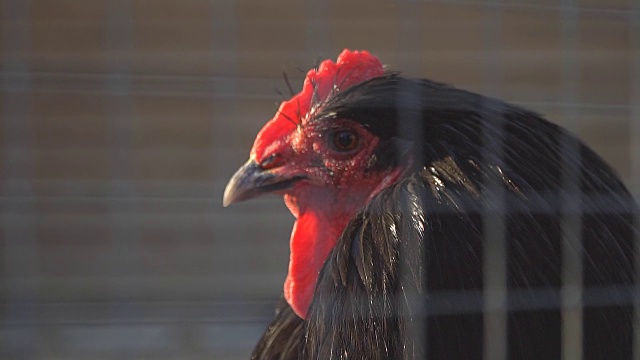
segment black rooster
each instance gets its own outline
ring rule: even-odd
[[[574,267],[566,259],[577,258],[578,303],[582,308],[582,352],[587,359],[632,359],[633,348],[634,243],[638,232],[633,222],[638,206],[612,169],[595,153],[563,129],[522,108],[428,80],[408,79],[384,70],[380,62],[368,53],[344,51],[335,63],[327,61],[308,73],[302,92],[286,102],[258,135],[249,161],[232,177],[225,192],[225,205],[266,193],[283,194],[287,205],[297,220],[291,238],[291,259],[282,302],[276,316],[253,353],[252,359],[480,359],[493,334],[485,333],[483,303],[487,249],[503,240],[506,251],[506,312],[508,357],[514,359],[560,359],[563,351],[563,287],[565,267]]]

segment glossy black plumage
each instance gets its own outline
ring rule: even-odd
[[[331,121],[335,118],[347,118],[361,123],[383,140],[376,152],[371,170],[401,163],[409,151],[416,161],[403,179],[380,193],[349,224],[322,269],[306,321],[298,318],[285,302],[253,353],[252,359],[414,359],[419,355],[434,359],[482,359],[483,350],[483,316],[490,316],[482,312],[484,241],[492,218],[503,224],[507,255],[508,317],[508,354],[511,359],[560,359],[562,349],[560,288],[562,284],[564,221],[578,224],[568,232],[581,237],[583,264],[583,352],[586,359],[632,359],[634,258],[636,204],[613,170],[597,155],[570,134],[528,110],[427,80],[412,80],[391,74],[362,83],[329,98],[315,115],[315,121]],[[422,337],[413,342],[415,328]]]

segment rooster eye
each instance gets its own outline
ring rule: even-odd
[[[337,131],[332,134],[329,139],[331,147],[335,150],[341,152],[348,152],[353,150],[357,148],[359,144],[359,139],[358,134],[354,132],[349,130],[343,130],[341,131]]]
[[[261,162],[259,166],[263,169],[266,170],[281,166],[284,162],[282,156],[278,154],[272,154],[266,158]]]

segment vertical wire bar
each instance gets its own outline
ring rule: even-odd
[[[631,86],[629,104],[630,143],[629,148],[630,154],[631,180],[632,192],[638,201],[640,194],[640,81],[640,3],[636,0],[630,0],[630,19],[629,24],[630,42],[629,46],[631,55],[630,66],[629,70],[631,81]],[[634,314],[633,359],[640,359],[640,298],[637,285],[636,286],[634,300]],[[634,249],[635,283],[637,284],[640,280],[640,239],[636,238],[634,244]],[[635,222],[636,226],[640,226],[640,214],[635,214]]]
[[[561,212],[562,252],[562,279],[561,298],[562,314],[561,318],[562,350],[562,360],[578,360],[583,358],[583,312],[582,301],[583,289],[582,285],[583,269],[582,259],[583,247],[581,242],[582,236],[582,216],[580,206],[580,173],[579,162],[571,159],[580,159],[579,141],[564,136],[561,147],[563,161],[562,174]],[[579,14],[578,5],[575,0],[563,0],[561,4],[561,21],[563,50],[562,81],[565,125],[568,129],[579,133],[579,121],[580,112],[579,107],[571,106],[579,101],[580,69],[578,58]]]
[[[306,38],[307,47],[314,57],[320,56],[320,58],[328,57],[331,48],[330,33],[331,25],[328,20],[328,0],[323,0],[317,1],[311,0],[306,1],[307,11],[310,17],[310,20],[307,25],[307,40]]]
[[[630,0],[631,8],[629,25],[630,39],[630,47],[631,59],[630,66],[631,90],[629,102],[630,118],[630,150],[631,182],[636,198],[640,195],[640,97],[640,2],[634,0]]]
[[[224,143],[223,138],[230,135],[219,130],[218,123],[227,119],[221,119],[219,114],[233,114],[238,102],[234,99],[238,99],[238,81],[239,73],[238,68],[239,52],[237,39],[238,33],[238,18],[236,12],[237,4],[235,0],[211,1],[212,17],[229,19],[233,21],[217,23],[213,18],[211,30],[212,34],[211,51],[215,54],[223,54],[226,60],[221,67],[211,68],[215,71],[221,71],[224,75],[211,82],[212,92],[209,100],[212,108],[211,127],[212,146],[210,154],[212,166],[211,170],[213,177],[217,178],[218,169],[222,169],[227,161],[227,157],[224,151],[214,145]],[[224,342],[215,341],[211,344],[213,356],[221,357],[234,348],[230,346],[225,348]],[[211,230],[216,238],[220,230],[216,228],[216,222],[211,221]],[[210,206],[218,208],[222,205],[221,200]],[[209,192],[222,194],[222,189]],[[218,99],[233,99],[230,101],[222,101]],[[222,239],[225,234],[219,234]],[[252,343],[248,339],[245,343]],[[257,337],[254,342],[259,342]],[[196,355],[198,353],[190,349]],[[248,353],[253,349],[247,349]]]
[[[131,92],[132,82],[129,61],[126,57],[130,49],[133,22],[131,6],[127,0],[115,0],[108,3],[107,26],[106,38],[109,68],[105,84],[107,99],[106,106],[110,124],[108,134],[111,178],[109,195],[110,233],[112,248],[111,257],[115,262],[111,274],[114,280],[112,284],[113,295],[117,300],[113,314],[119,318],[127,318],[132,317],[134,309],[126,294],[117,293],[121,288],[121,277],[134,273],[139,251],[137,246],[138,235],[134,227],[136,218],[130,202],[118,201],[124,198],[135,198],[136,194],[135,186],[131,178],[133,150],[133,130],[131,124],[131,115],[132,107]]]
[[[405,306],[399,303],[396,310],[397,314],[405,319],[413,319],[406,322],[407,327],[405,333],[407,340],[406,344],[412,344],[412,351],[407,350],[406,357],[417,359],[427,359],[429,352],[429,339],[428,328],[429,310],[421,294],[410,289],[404,289],[409,304]],[[407,1],[399,3],[399,16],[403,21],[399,21],[399,44],[398,48],[400,53],[412,53],[421,54],[418,50],[422,50],[420,21],[420,2]],[[398,116],[398,133],[404,138],[423,138],[424,130],[420,114],[399,111]],[[397,94],[398,109],[411,108],[411,103],[421,102],[419,89],[405,89]],[[410,277],[412,272],[407,261],[400,260],[399,276],[401,285],[411,283]],[[417,64],[408,62],[398,66],[411,74]],[[419,164],[423,164],[422,153],[414,154],[414,161]],[[424,285],[426,289],[427,274],[423,273]],[[421,266],[422,270],[427,272],[427,266]],[[401,104],[407,102],[408,107]],[[401,257],[404,252],[400,252]]]
[[[486,190],[490,199],[486,203],[483,215],[483,231],[484,235],[483,246],[483,319],[484,325],[483,359],[500,360],[506,359],[508,354],[507,319],[507,264],[505,207],[504,205],[505,191],[500,182],[486,184]],[[485,59],[484,70],[485,74],[484,85],[488,93],[493,95],[498,92],[502,86],[502,62],[499,52],[501,48],[502,36],[501,37],[503,6],[501,2],[489,1],[485,7],[486,14],[485,33]],[[498,157],[497,161],[500,165],[503,160],[504,119],[485,119],[498,122],[496,129],[499,141]],[[485,130],[483,136],[483,142],[485,149],[492,146],[491,141],[494,135]]]
[[[230,111],[225,111],[230,107],[236,106],[234,102],[224,101],[214,102],[218,99],[225,98],[236,99],[238,94],[238,65],[239,58],[238,53],[237,42],[237,15],[235,10],[237,5],[235,0],[222,1],[224,2],[212,1],[212,17],[215,13],[218,17],[234,20],[229,22],[222,22],[223,28],[213,18],[211,52],[216,53],[223,54],[226,60],[221,67],[216,67],[213,71],[221,71],[224,75],[212,81],[211,86],[213,86],[210,98],[212,105],[217,107],[213,109],[216,112],[233,113]],[[223,167],[224,162],[227,158],[214,145],[211,149],[211,154],[213,167],[212,171],[215,177],[216,170]],[[217,144],[227,135],[216,129],[216,124],[221,120],[214,116],[212,118],[212,144]]]
[[[22,55],[28,51],[30,34],[30,20],[31,2],[23,0],[7,0],[2,5],[2,19],[3,53],[5,58],[0,85],[2,97],[0,112],[2,118],[5,149],[2,164],[5,177],[1,188],[5,199],[1,205],[0,213],[4,243],[4,253],[6,297],[5,320],[9,323],[19,325],[18,338],[12,338],[12,347],[20,353],[15,355],[20,358],[34,358],[38,346],[36,327],[37,320],[34,305],[36,295],[34,289],[37,283],[37,236],[35,231],[37,211],[33,193],[34,164],[32,151],[34,140],[27,121],[31,99],[32,78],[28,64],[22,60]],[[18,196],[26,200],[12,203],[8,198]]]

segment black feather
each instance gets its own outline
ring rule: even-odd
[[[381,192],[349,223],[323,267],[306,320],[300,320],[285,304],[254,352],[254,359],[413,359],[425,354],[430,359],[482,359],[483,349],[483,318],[490,315],[482,312],[484,242],[487,231],[485,217],[502,219],[505,227],[508,298],[508,354],[510,359],[557,359],[561,357],[561,296],[563,260],[563,219],[569,216],[579,220],[573,235],[580,236],[582,247],[574,249],[583,260],[583,354],[588,359],[632,359],[634,267],[634,245],[639,233],[633,222],[638,206],[612,169],[595,153],[563,129],[522,108],[432,81],[406,79],[394,73],[359,84],[332,96],[318,110],[313,121],[330,121],[341,117],[357,121],[382,139],[371,170],[397,165],[410,151],[417,162],[405,178]],[[415,339],[407,335],[415,327],[423,329],[424,338]],[[405,131],[414,127],[422,131]],[[502,196],[495,197],[496,188]]]
[[[251,355],[252,360],[262,359],[283,360],[297,360],[302,349],[302,344],[301,340],[304,336],[304,323],[302,319],[298,317],[283,298],[277,306],[275,317],[263,335],[261,339]]]

